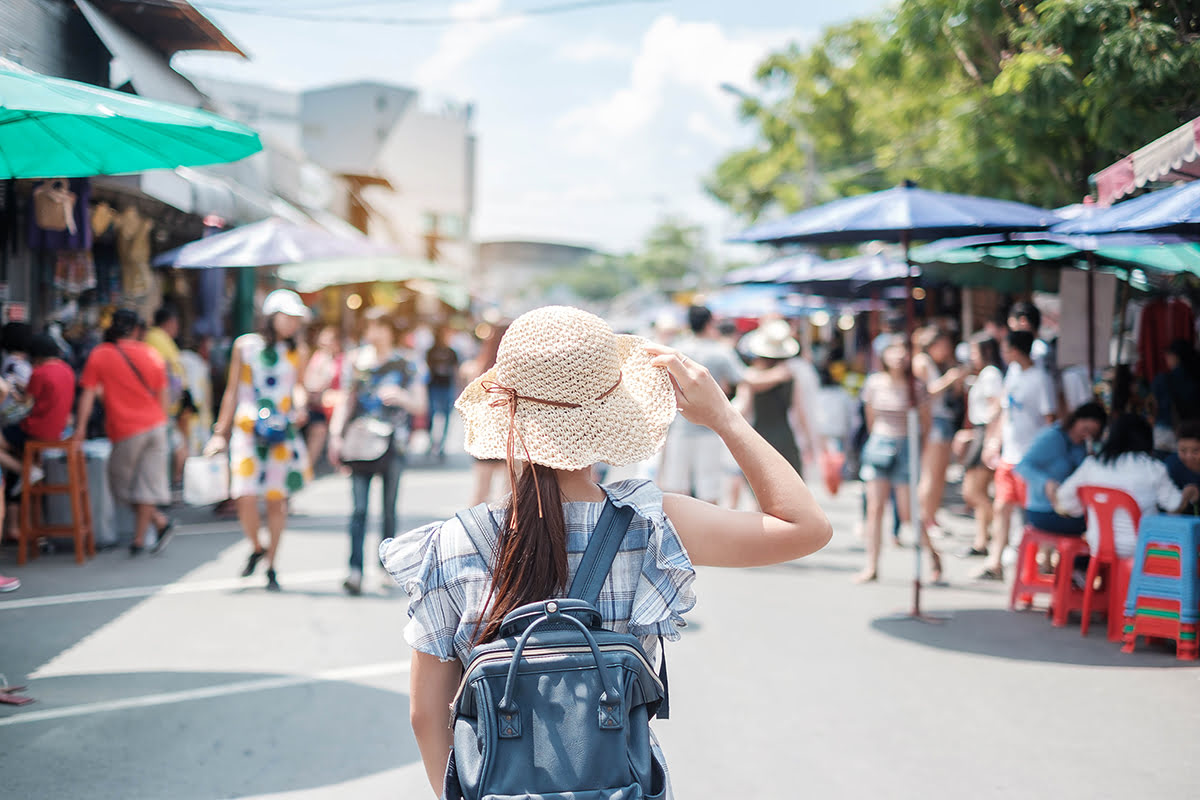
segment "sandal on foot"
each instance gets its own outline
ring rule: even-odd
[[[862,584],[879,581],[877,572],[869,570],[865,570],[857,574],[852,580],[855,584]]]
[[[987,567],[977,572],[973,576],[974,580],[985,581],[1003,581],[1004,579],[1002,568]]]
[[[255,550],[249,557],[246,565],[241,574],[242,577],[248,577],[253,574],[259,561],[265,556],[266,552],[265,550]]]

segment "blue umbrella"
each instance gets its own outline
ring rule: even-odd
[[[904,262],[910,269],[908,276],[907,311],[910,333],[915,324],[915,317],[909,249],[912,239],[927,240],[978,234],[1044,230],[1060,220],[1053,212],[1015,202],[922,190],[907,182],[902,186],[868,195],[845,198],[799,212],[782,220],[755,226],[733,238],[739,242],[755,242],[778,245],[789,243],[845,243],[878,240],[900,242],[904,247]],[[917,480],[919,473],[919,425],[915,399],[915,383],[909,383],[914,402],[909,415],[910,485],[914,525],[920,531]],[[923,619],[920,609],[921,547],[916,547],[912,618]]]
[[[1054,226],[1052,232],[1067,234],[1101,234],[1143,232],[1154,232],[1193,235],[1200,234],[1200,182],[1191,182],[1167,189],[1152,192],[1107,208],[1100,208]]]
[[[1016,202],[923,190],[909,184],[871,194],[845,198],[796,213],[784,219],[755,226],[734,237],[731,241],[779,244],[798,242],[841,243],[877,240],[904,242],[914,239],[928,240],[985,233],[1044,230],[1060,220],[1053,212]]]
[[[723,281],[726,285],[751,284],[771,284],[788,282],[787,275],[796,269],[827,263],[822,259],[810,253],[796,253],[763,263],[734,270],[725,275]]]

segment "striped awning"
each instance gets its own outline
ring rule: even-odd
[[[1165,182],[1188,181],[1200,179],[1200,117],[1188,122],[1097,173],[1094,177],[1100,205],[1107,206],[1152,182]]]

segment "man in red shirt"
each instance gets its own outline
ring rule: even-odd
[[[5,427],[0,438],[0,463],[9,473],[19,476],[24,468],[21,459],[26,441],[60,441],[70,417],[75,391],[75,375],[72,369],[60,359],[60,351],[53,338],[44,333],[32,337],[29,354],[34,368],[23,394],[31,406],[30,411],[19,423]]]
[[[152,552],[160,552],[171,538],[172,522],[157,508],[170,504],[167,427],[168,384],[164,361],[154,350],[134,337],[143,324],[135,311],[122,309],[115,312],[105,339],[89,356],[80,379],[82,389],[76,419],[86,421],[90,416],[97,394],[102,395],[105,411],[106,433],[113,445],[108,467],[111,492],[116,500],[131,505],[135,513],[135,529],[130,551],[135,556],[141,553],[147,526],[153,522],[158,534]],[[85,433],[83,422],[76,427],[74,438],[82,441]]]

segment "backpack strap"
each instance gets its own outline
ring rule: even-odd
[[[495,547],[494,542],[498,539],[499,529],[490,511],[486,501],[468,509],[458,512],[456,516],[476,549],[485,561],[487,569],[490,574],[495,565]]]
[[[616,507],[611,500],[606,500],[599,519],[593,531],[567,594],[568,597],[582,600],[595,607],[598,601],[599,595],[634,515],[633,507]]]

